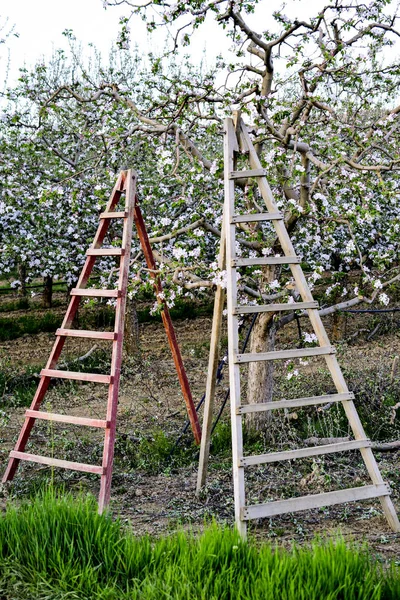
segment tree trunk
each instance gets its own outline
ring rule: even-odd
[[[249,362],[248,379],[247,401],[252,404],[272,401],[273,393],[273,385],[274,365],[273,361]],[[275,346],[275,330],[273,320],[273,313],[261,313],[258,317],[252,332],[250,346],[250,352],[255,353],[273,351]],[[266,429],[271,418],[270,411],[256,413],[250,413],[248,420],[249,427],[258,431]]]
[[[343,339],[343,332],[345,321],[345,315],[338,311],[334,313],[332,319],[333,319],[331,340],[334,342],[338,342]]]
[[[18,289],[18,296],[24,299],[27,295],[26,280],[26,266],[23,262],[18,265],[18,276],[20,283],[20,285]]]
[[[138,318],[135,300],[129,299],[128,295],[126,305],[125,319],[124,334],[124,350],[127,356],[131,356],[138,352],[140,347],[139,338],[139,325]]]
[[[43,308],[51,308],[52,306],[53,281],[53,278],[50,276],[45,276],[44,279],[44,286],[42,300],[42,304]]]

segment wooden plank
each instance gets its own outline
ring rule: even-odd
[[[234,314],[250,314],[266,312],[290,311],[297,310],[314,309],[318,309],[318,302],[315,301],[311,302],[299,302],[276,304],[258,305],[238,306],[234,308]]]
[[[237,139],[233,119],[226,118],[224,122],[224,211],[226,234],[227,299],[228,317],[227,329],[228,333],[228,356],[230,395],[232,442],[235,521],[238,532],[244,538],[246,534],[246,523],[241,517],[241,511],[245,504],[245,490],[244,469],[238,466],[243,454],[243,438],[242,417],[235,412],[240,403],[241,391],[240,369],[234,359],[239,351],[238,317],[233,312],[233,307],[237,305],[237,272],[233,265],[236,253],[236,226],[231,222],[235,211],[235,188],[234,181],[230,178],[230,174],[235,168],[234,149],[229,140]],[[239,113],[235,113],[235,120],[239,119]]]
[[[230,262],[232,267],[250,266],[267,265],[271,265],[300,264],[300,259],[296,256],[284,256],[280,257],[266,257],[246,258],[234,259]]]
[[[126,211],[122,212],[103,212],[101,213],[99,218],[102,219],[107,219],[124,218],[128,217],[128,212]]]
[[[87,256],[124,256],[124,252],[125,252],[124,248],[98,248],[100,249],[89,248],[86,253]]]
[[[69,415],[65,415],[40,411],[36,411],[27,409],[25,413],[26,417],[51,421],[63,423],[67,423],[79,425],[95,427],[100,428],[105,428],[109,425],[106,420],[87,418]]]
[[[346,502],[350,502],[390,495],[390,490],[388,485],[384,483],[383,484],[363,486],[356,488],[348,488],[343,490],[293,498],[285,500],[275,501],[265,504],[254,505],[245,507],[242,512],[242,518],[245,520],[267,517],[271,517],[275,515],[328,506]]]
[[[255,169],[239,171],[231,171],[229,175],[230,180],[246,178],[253,177],[265,177],[266,173],[266,169],[260,168],[262,169]]]
[[[250,213],[239,215],[233,215],[232,220],[231,218],[231,223],[241,223],[254,222],[276,220],[280,220],[284,218],[283,214],[280,212],[273,213]]]
[[[103,467],[94,465],[63,460],[53,458],[29,453],[15,451],[11,451],[9,456],[15,459],[28,461],[46,465],[69,469],[79,471],[102,475],[104,471]]]
[[[353,450],[370,447],[372,446],[372,441],[365,439],[363,440],[358,440],[336,443],[325,445],[303,448],[292,450],[269,453],[260,455],[246,456],[240,461],[240,466],[246,467],[254,465],[290,460],[333,453]]]
[[[202,430],[196,491],[198,494],[206,482],[210,447],[210,445],[216,385],[217,385],[217,374],[224,306],[225,302],[225,290],[218,284],[215,295],[209,357],[207,375]],[[218,259],[218,268],[224,271],[226,260],[226,229],[225,216],[223,215],[221,230],[221,237],[219,254]]]
[[[118,337],[116,332],[96,331],[84,330],[66,329],[60,328],[56,330],[55,335],[60,336],[74,337],[95,339],[110,340],[114,340]]]
[[[237,354],[235,357],[235,362],[240,363],[256,362],[261,361],[287,359],[302,358],[306,357],[330,355],[336,352],[335,348],[330,346],[318,347],[284,350],[264,353],[253,353]]]
[[[66,379],[84,381],[91,382],[108,384],[112,383],[112,378],[110,375],[96,374],[81,372],[66,371],[55,369],[43,369],[40,374],[42,377],[46,377]]]
[[[87,288],[73,288],[70,293],[73,296],[96,297],[118,298],[121,297],[121,290],[111,290]]]
[[[273,410],[278,409],[291,409],[300,407],[348,401],[354,400],[354,395],[351,391],[347,393],[343,393],[299,398],[287,400],[286,399],[278,401],[268,402],[264,402],[257,404],[249,404],[238,407],[239,414],[243,414]]]
[[[115,312],[115,323],[114,330],[117,335],[112,347],[111,370],[112,380],[108,390],[106,418],[110,425],[105,430],[102,464],[104,471],[101,477],[98,504],[99,513],[103,512],[110,500],[117,420],[117,414],[122,357],[128,278],[133,224],[136,199],[137,174],[132,170],[125,171],[124,187],[126,191],[125,202],[125,211],[127,215],[123,223],[123,227],[121,247],[125,249],[125,254],[121,260],[119,272],[118,287],[121,291],[116,303]]]

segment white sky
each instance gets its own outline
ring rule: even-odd
[[[19,38],[10,37],[6,44],[0,45],[0,88],[2,90],[8,63],[9,67],[8,84],[12,85],[18,77],[18,69],[26,64],[28,68],[43,58],[49,58],[56,48],[68,48],[67,41],[61,33],[66,29],[72,29],[78,41],[82,42],[83,48],[89,43],[93,43],[106,57],[111,46],[116,40],[119,28],[118,22],[120,16],[127,13],[127,7],[110,7],[105,11],[101,0],[0,0],[0,27],[8,17],[8,24],[6,29],[14,25]],[[208,62],[212,63],[216,55],[227,50],[228,44],[217,25],[210,20],[208,25],[199,29],[189,50],[196,62],[206,49]],[[145,24],[138,17],[130,24],[132,44],[138,43],[145,53],[150,50],[156,53],[164,50],[163,35],[159,32],[150,39],[146,31]],[[271,13],[281,6],[282,0],[265,0],[259,4],[257,12],[256,29],[265,30],[271,23]],[[304,13],[324,4],[323,0],[291,0],[299,12]],[[4,29],[0,34],[0,38],[4,37]]]

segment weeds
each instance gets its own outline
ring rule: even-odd
[[[137,538],[109,515],[98,515],[93,497],[81,497],[75,500],[69,495],[49,490],[17,508],[10,505],[0,519],[0,592],[8,598],[45,600],[70,598],[112,600],[198,599],[203,600],[275,600],[279,598],[289,600],[389,600],[398,598],[400,593],[400,576],[394,565],[385,572],[370,557],[364,549],[346,545],[343,540],[315,542],[309,547],[293,547],[290,551],[264,544],[259,548],[252,542],[242,543],[234,531],[212,525],[199,537],[182,532],[154,541],[148,537]]]
[[[62,319],[60,315],[51,312],[47,312],[42,315],[27,314],[29,315],[5,317],[0,317],[0,341],[6,341],[15,339],[23,335],[28,334],[32,335],[41,332],[54,332],[60,325]]]

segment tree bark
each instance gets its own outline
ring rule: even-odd
[[[27,295],[26,280],[26,266],[23,262],[18,265],[18,277],[20,282],[20,286],[18,289],[18,296],[24,299]]]
[[[273,395],[273,385],[274,365],[272,361],[249,362],[248,379],[247,401],[252,404],[264,402],[271,402]],[[273,320],[273,313],[261,313],[256,322],[251,336],[250,347],[250,352],[255,353],[273,351],[275,346],[275,330]],[[271,411],[256,413],[250,413],[248,421],[249,427],[258,431],[266,429],[271,419]]]
[[[44,279],[44,286],[42,300],[42,304],[43,308],[51,308],[52,306],[53,281],[53,278],[50,276],[45,276]]]
[[[124,337],[124,351],[127,356],[131,356],[138,352],[140,347],[139,336],[139,325],[137,312],[136,305],[135,301],[127,297],[125,318]]]

